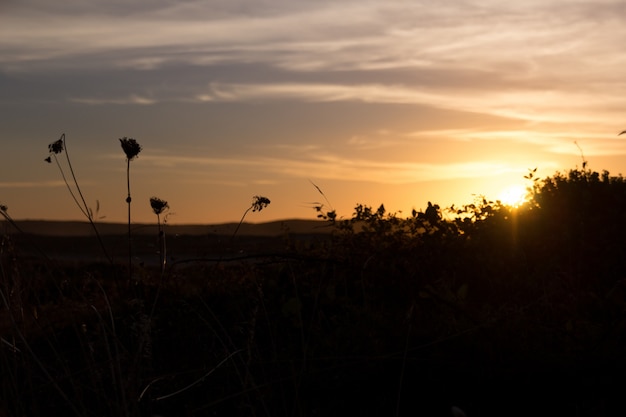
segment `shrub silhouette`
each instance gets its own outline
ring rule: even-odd
[[[566,273],[570,278],[579,280],[582,285],[585,281],[590,285],[610,284],[614,279],[624,272],[624,234],[626,223],[626,182],[622,176],[611,176],[607,170],[601,173],[586,170],[572,170],[565,174],[557,174],[536,185],[532,195],[535,205],[529,218],[529,226],[526,230],[534,235],[527,237],[536,241],[537,247],[548,254],[562,273]]]
[[[605,339],[615,331],[615,323],[606,319],[619,320],[615,313],[626,306],[616,294],[624,294],[623,280],[626,269],[624,231],[626,227],[626,181],[620,176],[577,169],[533,182],[530,191],[530,201],[521,207],[513,208],[478,197],[475,203],[445,210],[454,218],[445,218],[431,202],[425,212],[413,212],[412,217],[405,219],[386,213],[382,204],[378,210],[358,205],[352,218],[338,223],[332,255],[346,263],[346,281],[372,316],[403,320],[410,308],[418,315],[435,315],[431,323],[420,322],[418,327],[430,336],[447,334],[471,325],[498,326],[499,341],[507,351],[520,353],[521,347],[533,345],[542,355],[556,355],[556,349],[581,352],[597,343],[607,343],[603,348],[613,351],[619,344],[616,339]],[[516,334],[496,323],[516,318]],[[534,346],[547,336],[554,343],[550,348]],[[578,323],[580,334],[572,334],[572,323]]]

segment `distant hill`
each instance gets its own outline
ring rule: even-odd
[[[243,236],[277,236],[287,234],[328,234],[331,230],[327,222],[316,220],[309,220],[291,219],[262,223],[243,223],[236,235]],[[15,222],[24,233],[43,236],[89,236],[94,234],[93,229],[89,223],[80,221],[57,221],[24,220]],[[232,235],[236,229],[238,223],[224,223],[226,224],[202,225],[165,225],[166,234],[197,236],[202,235]],[[96,226],[100,235],[122,235],[127,234],[127,224],[98,222]],[[138,235],[146,235],[158,233],[156,224],[132,224],[132,233]],[[1,221],[2,229],[9,233],[15,233],[18,231],[6,222]]]

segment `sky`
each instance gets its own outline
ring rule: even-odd
[[[524,176],[534,167],[541,178],[582,166],[583,158],[591,170],[626,173],[626,138],[617,134],[626,128],[626,2],[622,0],[481,1],[359,0],[138,0],[131,2],[116,0],[0,0],[0,200],[14,219],[84,220],[54,163],[47,165],[48,145],[65,133],[67,152],[86,201],[102,221],[127,222],[126,160],[118,138],[134,137],[143,149],[130,165],[133,222],[155,222],[148,200],[153,195],[169,202],[169,224],[210,224],[240,220],[256,194],[272,200],[262,212],[248,213],[245,220],[255,222],[294,218],[315,219],[317,202],[349,219],[357,203],[385,208],[405,218],[413,209],[424,210],[429,200],[443,207],[472,203],[479,194],[495,200],[510,186],[527,184]]]

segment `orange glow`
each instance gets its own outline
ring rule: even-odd
[[[523,185],[515,184],[506,187],[499,193],[498,200],[500,201],[505,205],[513,207],[517,207],[524,203],[527,199],[527,190]]]

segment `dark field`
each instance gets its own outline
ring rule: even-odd
[[[190,235],[166,236],[167,250],[167,263],[178,261],[188,261],[192,259],[224,259],[239,258],[243,256],[254,256],[266,253],[272,254],[285,252],[285,237],[273,236],[239,236],[233,240],[230,236],[213,234],[204,236]],[[80,263],[87,262],[106,262],[106,257],[102,252],[100,245],[94,237],[80,236],[67,237],[45,236],[16,236],[13,240],[23,256],[35,258],[43,253],[51,259]],[[132,248],[133,262],[144,265],[159,265],[159,244],[157,236],[137,235],[132,237]],[[117,262],[126,263],[128,258],[128,236],[103,236],[102,240],[110,256]],[[305,244],[312,241],[329,240],[329,234],[312,234],[290,236],[291,240]]]
[[[114,262],[107,261],[95,236],[6,233],[2,239],[2,293],[1,334],[2,408],[6,415],[161,416],[451,416],[451,406],[458,406],[469,416],[621,416],[626,383],[626,245],[622,236],[626,226],[626,194],[618,183],[607,194],[604,182],[587,178],[584,186],[565,192],[576,177],[560,185],[561,194],[536,193],[536,205],[519,211],[484,201],[464,210],[465,217],[444,220],[440,212],[420,213],[404,220],[380,210],[358,206],[353,218],[332,227],[299,229],[273,225],[272,232],[233,231],[201,228],[199,233],[185,234],[166,227],[167,263],[161,270],[156,227],[137,227],[131,238],[132,268],[128,267],[128,238],[122,233],[103,233],[102,239]]]

